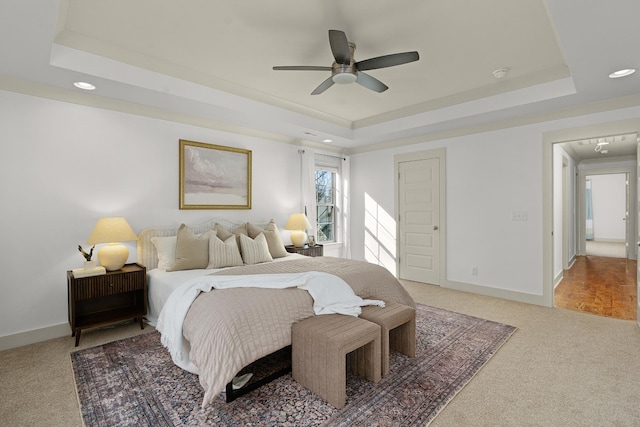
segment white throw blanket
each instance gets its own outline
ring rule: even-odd
[[[328,273],[311,271],[303,273],[277,274],[236,275],[232,276],[212,275],[198,277],[187,281],[181,285],[170,295],[160,313],[156,328],[161,334],[161,342],[169,351],[175,364],[183,369],[198,375],[198,369],[191,361],[189,357],[189,343],[183,336],[182,330],[184,320],[192,303],[201,292],[208,292],[214,289],[224,289],[240,287],[247,287],[281,289],[296,287],[307,291],[314,300],[314,311],[316,315],[327,314],[342,314],[356,316],[360,315],[362,306],[373,305],[384,307],[384,302],[380,300],[365,300],[356,295],[348,284],[340,278]]]

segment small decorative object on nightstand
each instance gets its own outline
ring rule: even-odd
[[[90,251],[86,252],[81,245],[78,245],[78,249],[82,255],[85,260],[82,268],[77,268],[72,270],[73,274],[75,278],[86,277],[104,274],[106,273],[106,269],[102,266],[96,266],[95,263],[92,259],[93,252],[95,245],[91,247]]]
[[[316,246],[311,246],[305,245],[302,247],[297,247],[293,245],[288,245],[284,248],[290,253],[296,253],[307,256],[314,257],[319,256],[323,256],[323,245],[319,244],[314,245]]]
[[[126,264],[120,270],[106,272],[106,274],[79,278],[75,276],[72,270],[67,271],[68,293],[68,313],[69,321],[75,341],[75,345],[78,346],[82,329],[86,329],[133,318],[140,323],[140,327],[144,330],[143,317],[146,313],[147,290],[146,281],[146,268],[137,264]]]

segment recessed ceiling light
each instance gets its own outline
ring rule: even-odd
[[[622,69],[614,72],[609,75],[609,78],[613,78],[611,79],[618,78],[628,76],[632,74],[637,70],[631,68],[629,69]]]
[[[79,81],[78,82],[74,82],[74,86],[80,89],[85,90],[95,90],[96,88],[93,84],[85,82]]]
[[[502,68],[504,69],[498,69],[494,71],[493,70],[493,74],[496,79],[500,79],[504,78],[507,74],[509,70],[506,68]]]
[[[334,141],[331,139],[324,139],[323,142],[326,143],[331,143]]]

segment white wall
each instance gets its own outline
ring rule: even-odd
[[[273,217],[282,229],[290,213],[299,210],[300,188],[295,176],[299,176],[299,157],[296,146],[202,128],[7,92],[0,91],[0,130],[2,138],[2,154],[0,158],[0,196],[2,203],[1,217],[3,226],[0,286],[0,338],[22,332],[52,327],[57,335],[71,333],[67,323],[66,270],[81,266],[83,260],[76,246],[85,242],[100,216],[125,216],[136,233],[148,226],[177,225],[181,222],[195,224],[213,217],[223,217],[239,221],[265,222]],[[179,138],[253,150],[253,208],[249,210],[178,210],[178,142]],[[135,242],[130,242],[130,263],[136,260]]]
[[[545,289],[545,280],[551,285],[552,278],[543,278],[544,262],[553,266],[553,253],[543,253],[543,155],[544,137],[546,133],[613,122],[640,118],[640,107],[587,115],[465,136],[352,155],[352,197],[351,252],[355,259],[367,259],[367,234],[363,225],[366,214],[365,200],[375,204],[391,218],[395,218],[393,165],[395,154],[419,151],[442,147],[446,149],[446,273],[444,286],[462,289],[524,301],[549,304],[551,289]],[[512,221],[512,212],[526,212],[528,221]],[[478,276],[472,275],[471,266],[478,266]],[[562,238],[555,234],[553,239]],[[389,261],[380,263],[388,266]],[[550,261],[542,261],[548,256]]]
[[[395,219],[393,161],[394,154],[442,147],[446,147],[446,280],[529,293],[539,292],[541,280],[541,249],[542,242],[540,230],[541,217],[540,200],[542,196],[542,146],[540,137],[525,134],[519,129],[510,129],[393,149],[359,154],[352,157],[352,254],[354,258],[365,259],[364,229],[361,224],[365,214],[364,197],[373,198],[391,217]],[[512,221],[512,212],[527,212],[528,221]],[[478,276],[472,276],[471,266],[478,266]]]
[[[594,240],[607,241],[622,242],[626,241],[626,225],[624,220],[626,208],[626,174],[608,174],[606,175],[590,175],[586,178],[591,180],[592,189]]]

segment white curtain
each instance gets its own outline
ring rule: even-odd
[[[306,213],[309,222],[313,228],[307,232],[309,236],[314,236],[317,242],[316,218],[317,214],[317,205],[315,183],[315,152],[310,149],[306,148],[300,151],[301,155],[301,212]]]
[[[350,215],[350,159],[347,157],[342,161],[341,168],[340,178],[337,183],[338,187],[337,189],[341,205],[341,216],[340,223],[342,227],[341,238],[343,245],[343,258],[351,258],[350,241],[349,235],[350,223],[349,219]]]

